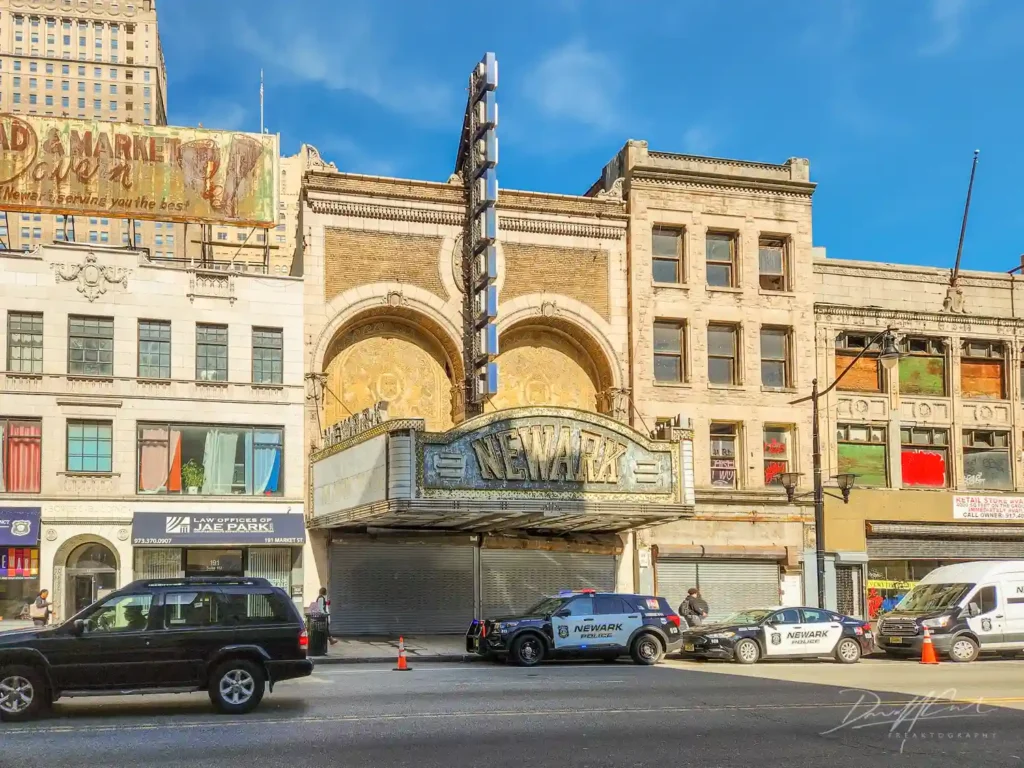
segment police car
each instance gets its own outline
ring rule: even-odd
[[[704,658],[734,660],[744,664],[752,664],[763,658],[807,658],[831,656],[841,663],[851,664],[859,661],[862,655],[873,652],[873,634],[871,625],[863,620],[816,608],[798,607],[771,607],[741,611],[720,622],[687,630],[682,633],[682,658]]]
[[[654,665],[667,653],[680,649],[682,620],[664,598],[635,594],[601,593],[591,590],[565,591],[543,600],[522,615],[474,620],[466,635],[466,651],[484,656],[508,660],[520,666],[534,666],[546,658],[573,656],[603,658],[610,661],[628,653],[637,664]]]

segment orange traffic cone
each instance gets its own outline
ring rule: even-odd
[[[924,629],[924,637],[922,647],[922,654],[920,664],[939,664],[932,640],[930,629],[926,627]]]
[[[397,665],[392,671],[410,671],[413,669],[407,665],[406,651],[404,644],[404,637],[399,637],[399,652]]]

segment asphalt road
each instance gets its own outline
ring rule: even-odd
[[[856,692],[838,687],[708,671],[695,664],[641,668],[622,662],[550,665],[531,670],[486,664],[453,665],[421,664],[405,675],[384,666],[322,667],[308,680],[282,684],[253,715],[237,718],[214,715],[205,696],[80,699],[58,702],[51,717],[31,724],[0,724],[0,768],[29,768],[76,765],[92,768],[223,768],[238,766],[269,768],[348,766],[363,768],[479,768],[484,765],[630,768],[643,765],[688,766],[784,765],[788,768],[881,765],[934,766],[941,760],[974,766],[1006,766],[1020,763],[1024,753],[1024,711],[975,704],[906,706],[907,694]]]

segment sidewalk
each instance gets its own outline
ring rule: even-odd
[[[339,638],[339,643],[329,646],[327,656],[312,656],[315,665],[365,663],[395,663],[398,656],[398,638],[372,637],[349,638]],[[425,635],[413,637],[405,636],[404,641],[409,665],[419,662],[462,662],[480,660],[479,656],[466,652],[464,635]]]

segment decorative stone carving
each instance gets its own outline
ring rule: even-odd
[[[62,491],[70,495],[76,495],[88,497],[107,496],[113,495],[117,490],[118,474],[86,474],[58,473],[61,480]]]
[[[540,305],[539,311],[542,316],[549,318],[554,316],[559,312],[556,301],[545,301]]]
[[[464,186],[464,180],[461,173],[455,172],[450,175],[447,181],[448,184],[458,186]]]
[[[317,148],[308,144],[304,144],[301,151],[305,154],[305,169],[316,171],[338,171],[334,162],[328,163],[323,160]]]
[[[531,218],[510,217],[502,216],[499,221],[501,231],[516,231],[529,233],[606,240],[620,240],[625,237],[626,227],[619,227],[596,225],[573,222],[544,220]]]
[[[3,375],[4,384],[3,388],[7,391],[26,392],[41,391],[42,387],[42,376],[39,374],[22,374],[9,372]]]
[[[116,535],[119,541],[126,541],[129,537],[129,530],[126,528],[119,528]]]
[[[97,256],[92,253],[87,253],[82,264],[60,263],[51,264],[57,283],[68,282],[78,282],[77,291],[91,302],[107,292],[109,287],[118,285],[127,290],[127,280],[132,271],[119,267],[100,265]]]
[[[617,177],[608,189],[599,191],[596,196],[599,199],[608,199],[618,201],[624,201],[624,192],[623,187],[624,181],[624,177]]]
[[[51,542],[55,541],[58,537],[58,533],[56,529],[51,527],[46,529],[45,536],[46,540]]]
[[[837,415],[841,417],[860,419],[884,419],[887,415],[886,397],[855,397],[840,395],[837,401]]]
[[[1005,403],[982,404],[969,402],[963,404],[963,416],[965,422],[982,425],[1002,425],[1010,423],[1011,417],[1011,410],[1009,404]]]
[[[461,226],[464,222],[464,216],[453,212],[430,209],[423,209],[350,202],[312,199],[308,203],[312,211],[319,214],[342,216],[346,217],[445,225],[446,226]]]
[[[401,290],[389,292],[385,298],[381,302],[393,308],[395,308],[409,304]]]
[[[193,304],[196,298],[227,299],[232,306],[236,300],[235,289],[235,278],[234,273],[216,270],[208,270],[191,267],[185,271],[189,276],[189,288],[186,295]]]
[[[498,363],[502,379],[499,391],[490,401],[495,410],[523,406],[566,406],[588,411],[603,410],[610,412],[610,407],[603,407],[599,401],[593,362],[583,350],[562,336],[534,327],[516,330],[503,337]]]
[[[869,412],[870,406],[869,402],[867,400],[858,398],[859,399],[854,399],[852,403],[853,411],[856,415],[864,416]]]
[[[945,297],[943,301],[943,311],[952,313],[967,314],[966,310],[964,306],[964,294],[957,278],[947,289]]]

